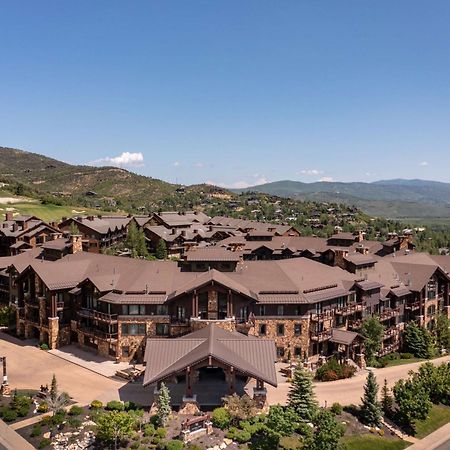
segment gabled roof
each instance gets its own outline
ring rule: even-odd
[[[277,383],[275,368],[276,355],[275,344],[270,340],[264,340],[234,332],[227,331],[213,324],[180,338],[163,340],[154,338],[147,340],[144,360],[147,364],[143,382],[144,386],[158,382],[184,371],[188,367],[206,361],[210,358],[243,373],[276,387]]]
[[[349,345],[358,337],[358,333],[350,331],[338,329],[332,329],[332,334],[330,339],[331,341],[332,342],[345,345]]]

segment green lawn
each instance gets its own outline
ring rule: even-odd
[[[398,439],[395,440],[373,435],[364,435],[362,436],[345,436],[341,441],[346,444],[347,450],[371,450],[375,449],[380,450],[400,450],[404,449],[412,444]]]
[[[81,207],[76,207],[64,205],[65,206],[59,206],[52,204],[41,204],[38,202],[24,202],[22,203],[4,204],[0,203],[0,219],[7,212],[6,208],[12,208],[13,212],[28,215],[34,215],[47,222],[54,221],[59,221],[63,217],[70,217],[78,215],[96,215],[100,214],[107,215],[113,215],[118,213],[104,212],[100,210]]]
[[[424,421],[416,422],[416,433],[415,438],[421,439],[444,425],[450,422],[450,407],[445,406],[441,405],[433,405],[433,406],[429,413],[428,418]]]
[[[395,359],[389,360],[387,366],[385,367],[389,367],[407,364],[419,362],[425,362],[426,360],[427,359],[415,358],[411,358],[409,359]]]

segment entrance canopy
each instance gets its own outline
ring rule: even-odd
[[[185,371],[190,371],[197,368],[217,365],[225,367],[256,379],[260,382],[266,382],[276,388],[277,384],[275,367],[276,351],[274,341],[261,339],[236,332],[225,331],[216,324],[212,324],[204,328],[179,338],[171,339],[157,339],[151,338],[147,340],[145,356],[146,368],[144,379],[144,386],[162,381]]]

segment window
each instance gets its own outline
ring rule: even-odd
[[[265,316],[266,309],[265,305],[260,305],[259,308],[259,315],[261,316]]]
[[[321,314],[322,312],[322,303],[316,303],[316,314]]]
[[[129,346],[122,346],[122,356],[124,357],[128,357],[130,356],[129,351],[130,353],[130,349]]]
[[[280,336],[284,336],[285,329],[284,324],[277,324],[277,335]]]
[[[277,350],[277,356],[278,358],[282,358],[284,357],[285,351],[284,347],[277,347],[276,352]]]
[[[295,315],[300,316],[301,314],[301,307],[300,305],[296,305],[295,310]]]
[[[122,329],[122,335],[129,335],[133,336],[140,335],[145,335],[146,333],[146,329],[145,324],[131,323],[129,324],[122,324],[121,331]]]
[[[344,308],[342,307],[346,306],[346,297],[339,297],[337,300],[337,307],[340,308]]]
[[[278,305],[277,308],[277,315],[279,316],[283,316],[284,314],[284,305]]]
[[[156,308],[156,314],[159,315],[167,315],[168,313],[167,305],[157,305]]]
[[[145,310],[145,305],[122,305],[122,314],[125,315],[145,315],[146,311]]]
[[[265,324],[260,324],[259,327],[259,334],[262,335],[266,335],[267,333],[267,325]]]
[[[294,334],[297,336],[301,335],[302,331],[302,327],[300,323],[295,323],[294,326]]]
[[[160,324],[156,324],[156,335],[159,336],[165,336],[169,335],[169,324],[161,323]]]
[[[301,358],[302,351],[301,347],[295,347],[294,350],[294,356],[297,358]]]
[[[64,300],[64,293],[62,292],[57,292],[56,297],[57,302],[63,302]]]

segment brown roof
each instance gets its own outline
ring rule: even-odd
[[[211,246],[202,248],[192,249],[185,253],[184,257],[186,261],[190,262],[194,261],[215,262],[221,262],[219,261],[228,262],[239,262],[241,258],[241,253],[228,251],[222,247]]]
[[[332,342],[345,345],[349,345],[358,337],[358,333],[340,329],[332,329],[332,334],[330,340]]]
[[[146,368],[143,382],[144,386],[158,382],[185,370],[189,366],[206,361],[211,358],[227,366],[231,366],[240,372],[276,387],[277,381],[275,368],[276,354],[274,341],[247,336],[240,333],[227,331],[214,324],[212,324],[204,328],[177,339],[147,339],[145,356]]]

